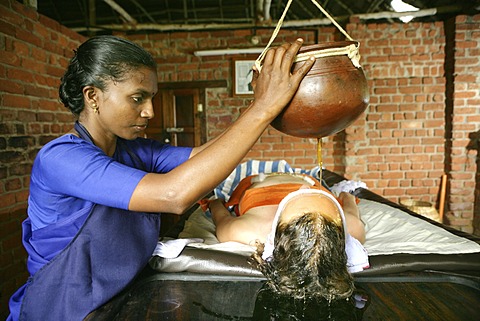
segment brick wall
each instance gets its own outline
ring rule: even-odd
[[[441,175],[446,170],[449,175],[448,208],[447,223],[471,233],[474,213],[478,222],[478,200],[474,209],[474,195],[479,195],[478,156],[479,115],[480,19],[479,15],[471,17],[461,16],[446,26],[442,23],[369,24],[353,21],[346,27],[350,35],[361,42],[362,65],[369,81],[371,98],[369,107],[359,119],[342,133],[324,138],[324,166],[352,179],[364,180],[372,190],[396,202],[405,197],[437,202]],[[0,318],[6,315],[7,300],[16,287],[26,281],[25,254],[21,246],[20,224],[25,217],[30,167],[40,146],[72,128],[72,115],[58,103],[57,86],[73,50],[85,38],[12,0],[0,0],[0,234]],[[229,88],[207,89],[206,113],[208,137],[214,137],[240,115],[250,99],[231,96],[232,60],[240,56],[194,57],[193,50],[249,46],[248,39],[253,33],[249,30],[232,31],[182,32],[128,36],[152,52],[159,64],[160,82],[204,80],[228,80]],[[285,159],[294,166],[310,168],[317,164],[315,140],[291,137],[269,128],[246,158],[260,159]],[[335,27],[323,27],[317,30],[281,30],[276,42],[291,41],[300,36],[309,44],[340,39]],[[271,35],[272,29],[261,29],[257,32],[264,46]],[[450,65],[447,49],[450,44],[453,57]],[[452,80],[448,78],[448,68],[454,68]]]
[[[0,171],[0,318],[5,320],[8,309],[8,299],[15,289],[24,283],[28,275],[25,264],[26,255],[21,242],[21,221],[26,218],[29,178],[32,162],[38,150],[47,142],[68,130],[72,123],[72,115],[58,103],[58,85],[74,48],[82,41],[83,37],[15,1],[2,0],[0,6]]]
[[[476,150],[467,151],[468,137],[479,130],[478,113],[478,46],[478,16],[472,17],[460,16],[456,21],[429,23],[374,23],[366,24],[354,20],[346,26],[349,34],[361,43],[362,64],[370,85],[370,103],[365,113],[353,124],[339,134],[324,138],[323,162],[326,167],[349,178],[366,182],[371,190],[395,202],[410,199],[428,201],[438,208],[442,173],[449,175],[446,223],[467,232],[473,232],[473,216],[475,181],[475,168]],[[151,50],[158,58],[160,65],[160,81],[179,81],[228,79],[230,88],[207,89],[206,113],[208,135],[213,138],[238,117],[251,98],[238,98],[231,94],[231,62],[241,56],[231,55],[200,57],[192,56],[194,50],[239,47],[250,47],[248,40],[253,34],[251,30],[234,31],[183,32],[158,35],[138,35],[132,38]],[[291,137],[269,128],[247,156],[247,159],[285,159],[294,166],[310,168],[317,164],[316,140]],[[339,39],[339,33],[335,28],[323,27],[317,30],[281,30],[276,42],[291,41],[300,36],[309,44]],[[270,39],[271,29],[256,30],[263,46]],[[455,53],[453,57],[448,56],[448,52]],[[256,56],[242,56],[250,59]],[[453,135],[452,145],[449,138]]]
[[[361,40],[363,64],[370,82],[371,96],[369,108],[358,125],[347,129],[347,140],[346,151],[349,159],[346,171],[349,176],[365,181],[372,190],[396,202],[406,198],[415,198],[435,203],[443,169],[445,79],[443,70],[445,37],[442,23],[399,23],[362,25],[357,23],[351,25],[352,37]],[[349,133],[356,130],[356,137],[351,139]]]
[[[455,49],[453,108],[452,117],[451,156],[451,177],[450,192],[448,200],[449,210],[447,217],[451,224],[457,226],[469,226],[464,230],[473,231],[472,221],[475,213],[477,226],[476,232],[480,231],[480,195],[480,181],[479,177],[480,169],[479,138],[480,128],[480,14],[473,17],[461,16],[456,18],[454,39],[456,44]],[[474,205],[475,195],[475,189],[477,194],[477,203]]]
[[[370,189],[396,202],[409,198],[431,202],[438,207],[441,177],[445,171],[449,175],[448,212],[445,222],[467,232],[472,232],[474,182],[476,150],[471,150],[468,155],[470,161],[466,163],[466,149],[469,135],[479,130],[478,113],[478,86],[475,77],[478,73],[478,17],[462,17],[453,22],[415,23],[364,24],[354,20],[346,27],[350,35],[361,42],[362,64],[370,84],[370,104],[364,115],[342,133],[324,139],[324,163],[326,167],[350,178],[365,181]],[[238,117],[251,98],[233,97],[231,93],[231,61],[241,56],[226,56],[196,57],[191,54],[194,50],[249,46],[248,40],[253,31],[208,31],[136,36],[131,38],[151,49],[159,59],[161,81],[180,81],[228,79],[230,88],[208,89],[206,104],[208,135],[213,138]],[[269,128],[246,158],[259,159],[285,159],[294,166],[311,167],[316,166],[316,140],[291,137]],[[335,28],[326,27],[315,30],[281,30],[276,42],[291,41],[301,35],[307,44],[335,40],[340,36]],[[267,43],[272,30],[256,30],[262,44]],[[448,138],[453,135],[454,148],[450,150]],[[448,50],[456,54],[451,60],[447,55]],[[451,42],[448,48],[445,25]],[[457,76],[447,84],[449,74]],[[447,105],[454,99],[455,104],[451,109]],[[461,120],[458,115],[466,115]]]

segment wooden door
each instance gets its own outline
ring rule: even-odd
[[[150,120],[146,132],[147,137],[176,146],[187,146],[191,147],[198,146],[206,140],[202,135],[204,126],[203,107],[203,97],[200,89],[160,89],[154,100],[154,107],[155,117]],[[173,214],[162,213],[160,235],[165,236],[168,232],[179,220],[181,216]]]
[[[176,146],[189,146],[191,147],[198,146],[205,140],[202,136],[202,119],[203,105],[199,89],[161,89],[154,99],[154,109],[155,115],[154,119],[150,120],[146,133],[148,137]]]

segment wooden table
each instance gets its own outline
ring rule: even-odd
[[[132,285],[119,295],[87,317],[85,321],[98,321],[203,320],[338,320],[412,320],[445,321],[462,320],[469,321],[480,320],[480,269],[472,264],[478,265],[478,253],[472,257],[468,256],[453,259],[443,258],[448,265],[454,263],[455,268],[434,271],[410,272],[387,273],[359,275],[355,277],[357,288],[356,296],[358,300],[352,300],[333,303],[321,302],[307,304],[273,298],[271,294],[262,290],[264,278],[255,278],[185,273],[158,273],[147,267]],[[358,196],[400,208],[413,215],[415,214],[367,190],[358,190]],[[330,186],[344,178],[340,176],[325,170],[324,177]],[[443,226],[453,233],[470,239],[480,243],[480,238]],[[394,258],[395,265],[401,265],[405,258],[400,255]],[[420,261],[433,259],[428,256],[418,256]],[[466,272],[458,271],[458,267],[470,269]],[[377,258],[371,257],[371,263]],[[431,224],[442,225],[432,221]]]
[[[329,317],[333,320],[462,320],[468,321],[480,320],[480,277],[469,277],[434,273],[406,274],[391,276],[361,277],[356,279],[357,290],[356,295],[360,300],[341,301],[334,304],[319,302],[309,304],[287,301],[272,297],[269,292],[261,292],[263,280],[259,278],[254,278],[190,274],[156,273],[149,270],[128,289],[101,308],[89,315],[86,320],[90,321],[111,320],[123,321],[182,320],[323,320]]]

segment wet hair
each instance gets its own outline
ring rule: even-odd
[[[264,287],[258,292],[253,313],[253,320],[268,320],[272,321],[299,320],[342,320],[349,321],[362,320],[364,312],[369,304],[366,292],[360,289],[356,289],[353,295],[346,299],[331,301],[315,298],[303,300],[299,300],[286,296],[282,296],[277,294],[267,287]],[[357,306],[357,300],[355,296],[361,298],[364,303]]]
[[[125,39],[113,36],[97,36],[89,39],[79,46],[70,62],[65,74],[62,78],[59,90],[60,101],[74,114],[78,116],[82,112],[84,105],[83,88],[87,86],[95,86],[101,90],[105,90],[107,81],[120,81],[124,80],[127,73],[136,68],[145,67],[150,69],[156,71],[156,64],[152,56],[144,49],[138,45]]]
[[[330,301],[348,298],[354,291],[353,278],[347,269],[347,258],[345,250],[345,236],[343,228],[319,213],[306,213],[287,223],[279,223],[275,236],[273,256],[266,261],[261,258],[263,251],[263,244],[257,244],[257,250],[253,255],[251,260],[267,278],[267,284],[275,293],[301,300],[316,298]]]

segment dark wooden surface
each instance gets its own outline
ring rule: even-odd
[[[394,274],[355,276],[359,296],[367,300],[362,302],[365,306],[352,309],[349,303],[346,309],[333,305],[309,306],[302,309],[300,315],[290,311],[298,309],[298,305],[293,309],[272,299],[269,303],[259,299],[259,291],[264,281],[234,279],[219,281],[216,275],[200,275],[200,280],[189,280],[190,274],[158,273],[147,267],[134,283],[123,292],[99,309],[91,313],[85,320],[89,321],[188,320],[355,320],[464,320],[469,321],[480,320],[480,270],[458,271],[433,271],[398,273]],[[400,208],[413,215],[415,214],[367,190],[359,190],[360,197],[370,199]],[[328,185],[341,181],[342,177],[330,172],[326,171],[324,177]],[[465,236],[479,243],[479,238],[441,226],[461,236]],[[285,310],[291,315],[285,316]]]
[[[351,302],[341,309],[328,304],[316,304],[305,307],[300,314],[292,312],[299,309],[296,303],[295,308],[287,308],[283,301],[281,305],[272,299],[267,302],[259,300],[258,295],[264,281],[219,280],[212,276],[205,276],[198,280],[190,280],[177,275],[178,280],[171,280],[171,275],[164,279],[165,275],[152,273],[139,279],[130,289],[87,317],[87,321],[118,320],[116,321],[188,320],[264,320],[269,311],[278,310],[273,317],[268,314],[268,320],[323,320],[318,311],[327,314],[331,320],[442,320],[480,320],[480,283],[479,278],[450,280],[441,276],[429,277],[428,273],[419,278],[417,274],[405,274],[401,277],[364,279],[357,282],[357,295],[364,299],[357,302],[364,303],[356,308],[351,308]],[[277,315],[278,311],[282,311],[283,319]],[[288,313],[290,318],[285,318],[285,309]]]
[[[368,305],[365,310],[363,316],[363,320],[426,320],[430,321],[437,320],[480,320],[480,291],[477,284],[477,288],[462,284],[446,282],[363,282],[358,284],[358,287],[363,289],[369,295]]]

